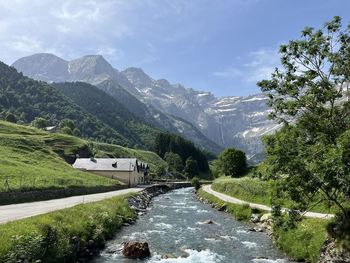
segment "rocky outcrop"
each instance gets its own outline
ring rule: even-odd
[[[333,239],[327,239],[324,244],[321,250],[321,253],[319,259],[317,263],[349,263],[350,261],[350,252],[342,249],[337,246]]]
[[[130,241],[125,243],[122,251],[123,255],[128,258],[135,259],[140,259],[144,258],[149,257],[151,253],[150,252],[149,247],[147,242],[142,242]]]

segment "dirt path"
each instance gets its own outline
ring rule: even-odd
[[[0,224],[2,224],[13,221],[34,216],[66,208],[72,207],[79,204],[93,202],[125,194],[131,193],[135,193],[143,190],[143,188],[130,188],[126,189],[95,194],[76,196],[64,198],[42,201],[9,205],[0,206]]]
[[[204,185],[202,188],[204,191],[215,196],[220,199],[226,202],[243,205],[243,204],[247,204],[252,208],[260,209],[261,210],[270,212],[272,210],[271,207],[264,205],[252,203],[239,199],[230,196],[225,194],[223,194],[213,190],[210,185]],[[314,212],[307,212],[303,214],[306,217],[312,218],[329,219],[335,216],[332,214],[326,214]],[[286,210],[284,207],[282,210]]]

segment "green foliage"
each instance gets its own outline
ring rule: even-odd
[[[192,158],[192,156],[191,156],[187,158],[184,170],[185,176],[188,178],[192,178],[197,175],[199,174],[199,170],[198,166],[197,161]]]
[[[0,112],[11,112],[12,116],[9,120],[4,116],[8,121],[15,122],[17,120],[22,123],[31,123],[36,117],[40,117],[46,119],[48,125],[57,125],[62,119],[69,119],[73,121],[76,127],[81,131],[82,137],[87,138],[92,138],[99,141],[111,143],[112,141],[123,145],[130,141],[115,130],[82,108],[75,104],[53,87],[45,82],[41,82],[25,77],[14,69],[0,62]]]
[[[201,186],[200,181],[198,177],[193,177],[191,180],[191,184],[194,188],[195,186],[196,191],[197,191],[199,190]]]
[[[164,160],[167,162],[168,166],[168,168],[169,172],[174,173],[180,173],[182,172],[184,168],[183,163],[181,158],[178,154],[171,152],[166,152],[164,156]]]
[[[342,214],[337,214],[327,226],[327,231],[329,235],[333,238],[337,239],[339,245],[346,251],[350,251],[350,220],[346,220],[348,219]],[[350,210],[349,208],[346,210],[347,214],[350,214]]]
[[[79,205],[74,207],[34,217],[0,225],[0,262],[14,263],[19,262],[77,262],[77,257],[79,253],[83,252],[84,246],[86,249],[91,239],[96,247],[102,246],[106,240],[112,237],[116,230],[121,227],[124,219],[135,219],[137,214],[129,207],[127,199],[131,195],[125,195],[93,203]]]
[[[5,120],[9,122],[16,123],[17,121],[17,119],[15,115],[9,112],[9,113],[6,114],[5,119]]]
[[[228,148],[221,152],[218,159],[218,160],[216,168],[217,169],[223,174],[227,176],[236,177],[242,176],[245,171],[246,171],[247,165],[247,161],[246,156],[244,152],[236,149],[234,148]]]
[[[155,152],[163,158],[167,152],[172,152],[178,154],[181,158],[184,165],[186,161],[190,156],[197,162],[198,168],[201,171],[209,171],[209,165],[206,157],[204,153],[193,144],[192,142],[185,139],[180,136],[173,134],[165,133],[161,133],[156,136],[155,142]]]
[[[275,181],[271,180],[267,181],[261,180],[257,178],[246,177],[238,178],[224,177],[220,177],[212,182],[212,188],[216,191],[250,202],[259,204],[263,204],[269,206],[277,206],[289,208],[293,208],[297,207],[297,203],[294,202],[286,192],[279,189],[280,185]],[[324,201],[325,202],[321,202],[310,209],[311,211],[325,213],[335,213],[339,211],[338,207],[332,206],[330,207],[328,203]]]
[[[43,129],[48,126],[47,123],[46,119],[40,117],[36,117],[31,123],[31,127],[32,126],[39,129]]]
[[[137,145],[144,149],[153,150],[153,143],[156,136],[159,132],[159,130],[145,123],[143,119],[141,119],[132,113],[126,108],[116,99],[94,86],[83,82],[67,82],[65,83],[54,83],[54,87],[72,100],[78,105],[91,114],[95,116],[129,140],[129,145],[134,147]],[[126,103],[125,99],[122,103]],[[129,105],[131,109],[133,107]]]
[[[72,128],[71,130],[68,126],[64,126],[64,127],[60,129],[60,132],[64,134],[70,135],[74,135],[73,134]]]
[[[65,128],[69,128],[72,132],[75,128],[75,126],[73,121],[69,119],[64,119],[60,121],[59,126],[60,130],[64,129]]]
[[[278,179],[285,192],[303,209],[324,200],[337,207],[342,212],[344,220],[349,220],[349,215],[346,211],[350,204],[350,196],[349,192],[350,184],[350,102],[348,98],[348,85],[350,77],[350,25],[343,30],[340,17],[334,17],[332,21],[326,23],[322,29],[316,30],[308,27],[303,30],[301,39],[291,41],[287,44],[280,47],[281,61],[283,69],[276,69],[272,74],[270,80],[261,80],[258,84],[270,99],[269,104],[275,109],[270,116],[286,124],[276,135],[267,136],[264,141],[266,146],[267,162],[271,167],[274,179]],[[293,117],[297,117],[297,121],[293,123],[289,122]]]
[[[320,254],[320,250],[325,241],[326,237],[326,232],[325,230],[327,222],[326,220],[318,219],[303,219],[302,221],[297,223],[295,228],[290,229],[282,228],[284,227],[274,229],[274,236],[276,245],[282,249],[287,255],[299,262],[305,261],[308,262],[316,263],[318,259]]]

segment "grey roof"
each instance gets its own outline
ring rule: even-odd
[[[138,163],[136,158],[77,158],[74,164],[73,163],[73,167],[78,169],[90,171],[134,171],[135,168],[137,164]]]

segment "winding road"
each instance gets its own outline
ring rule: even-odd
[[[244,204],[248,204],[251,208],[255,208],[261,210],[271,212],[272,208],[268,206],[254,203],[252,203],[239,199],[233,197],[213,190],[210,185],[205,185],[201,187],[204,191],[215,196],[223,201],[230,203],[244,205]],[[303,216],[311,218],[328,219],[332,218],[335,216],[332,214],[326,214],[314,212],[307,212],[303,213]],[[282,211],[286,211],[288,209],[284,208],[283,207]]]
[[[105,199],[130,193],[136,193],[145,189],[143,188],[129,188],[125,189],[102,193],[85,195],[75,196],[64,198],[50,200],[8,205],[0,206],[0,224],[2,224],[13,221],[30,217],[43,214],[54,211],[71,207],[81,204],[86,203],[99,201]]]

